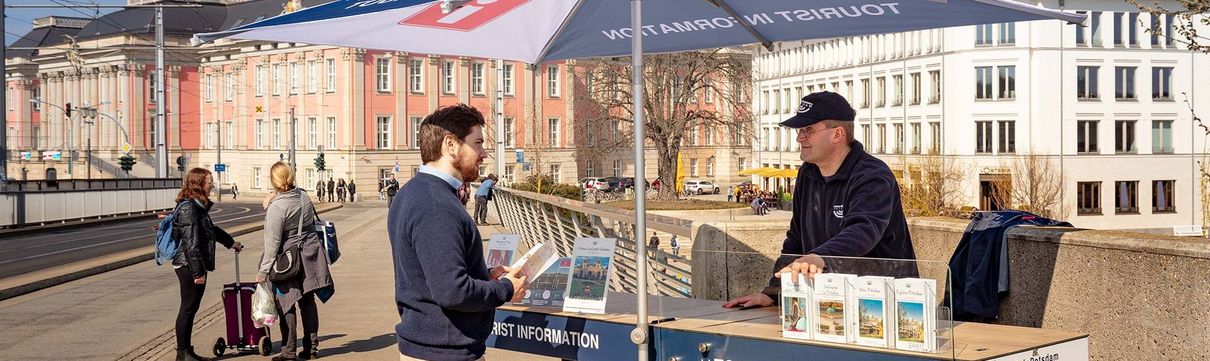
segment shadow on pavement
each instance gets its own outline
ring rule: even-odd
[[[334,348],[324,347],[321,341],[320,353],[322,357],[327,357],[349,353],[362,352],[369,352],[378,350],[396,345],[396,337],[395,333],[389,333],[362,340],[355,340]]]

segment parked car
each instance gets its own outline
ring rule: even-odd
[[[609,191],[610,187],[606,178],[602,177],[587,177],[580,180],[579,184],[582,189],[588,190]]]
[[[708,193],[715,194],[720,194],[720,188],[709,181],[701,180],[690,180],[685,182],[684,187],[684,192],[687,194],[704,194]]]
[[[624,178],[618,177],[606,177],[607,184],[608,184],[611,190],[622,190],[627,188]],[[631,187],[633,184],[631,182]]]

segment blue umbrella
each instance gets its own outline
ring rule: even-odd
[[[830,38],[979,24],[1055,19],[1081,24],[1086,17],[1007,0],[811,0],[660,0],[643,7],[642,0],[621,1],[611,0],[340,0],[220,32],[198,34],[193,38],[195,45],[223,38],[287,42],[512,60],[533,64],[579,58],[631,56],[634,104],[643,104],[642,54],[665,53],[745,45],[755,43],[771,49],[773,42]],[[647,360],[647,299],[638,297],[636,328],[632,336],[638,345],[639,359]],[[643,152],[644,126],[635,126],[635,179],[645,179]],[[636,198],[636,234],[645,234],[645,198]],[[643,107],[634,107],[633,124],[643,124]],[[638,274],[647,275],[646,257],[638,257]],[[637,294],[646,295],[647,282],[639,281]],[[646,243],[637,241],[637,254],[646,254]],[[635,194],[645,194],[645,185],[635,182]],[[498,137],[503,126],[497,116]],[[497,146],[497,159],[502,159],[501,147]]]

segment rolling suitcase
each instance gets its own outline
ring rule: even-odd
[[[240,283],[239,278],[239,253],[237,250],[235,257],[236,283],[223,285],[222,296],[223,308],[225,315],[226,338],[221,337],[216,340],[213,351],[215,356],[221,356],[229,349],[241,353],[254,351],[266,356],[272,352],[272,344],[267,326],[260,328],[254,327],[251,315],[252,299],[256,289],[257,283]]]

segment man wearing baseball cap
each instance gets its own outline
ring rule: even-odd
[[[773,266],[776,273],[762,292],[740,297],[726,303],[724,307],[757,307],[773,305],[778,298],[781,273],[790,273],[796,280],[800,273],[810,277],[825,270],[863,275],[914,276],[917,271],[911,262],[884,262],[830,259],[826,261],[822,256],[906,259],[916,259],[902,206],[897,182],[887,164],[864,151],[861,143],[855,141],[853,132],[855,112],[845,98],[838,94],[824,91],[810,94],[802,99],[796,115],[779,124],[797,130],[797,141],[801,147],[800,156],[805,163],[800,167],[794,191],[792,219],[779,257]]]

